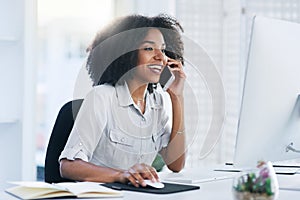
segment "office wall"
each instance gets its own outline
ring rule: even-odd
[[[147,15],[156,15],[160,13],[167,13],[175,16],[176,14],[176,0],[163,0],[165,1],[157,0],[152,0],[151,2],[146,0],[125,0],[127,1],[121,0],[115,0],[114,2],[115,6],[114,11],[115,16],[122,16],[127,14],[131,14],[135,13]]]
[[[33,56],[32,51],[35,45],[30,43],[30,38],[32,38],[34,20],[30,19],[34,17],[35,9],[35,0],[12,0],[10,1],[0,0],[0,72],[0,90],[1,94],[0,103],[0,156],[1,160],[0,171],[0,188],[4,187],[8,184],[5,182],[11,180],[32,179],[35,177],[34,157],[34,138],[30,123],[26,123],[32,119],[34,111],[31,110],[33,102],[33,91],[34,79],[32,75],[33,62],[31,62]]]

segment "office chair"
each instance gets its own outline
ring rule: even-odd
[[[44,174],[46,182],[52,183],[63,182],[70,182],[73,180],[66,179],[61,177],[60,174],[58,158],[63,150],[73,126],[77,115],[83,101],[83,99],[79,99],[70,101],[63,105],[59,112],[52,131],[49,141],[46,154],[45,163],[45,170]],[[152,165],[157,171],[161,171],[165,164],[161,156],[158,154],[155,159]]]
[[[65,182],[69,182],[73,180],[71,180],[60,177],[59,164],[58,159],[68,139],[70,133],[74,124],[74,120],[75,120],[81,105],[84,99],[78,99],[76,100],[70,101],[63,105],[59,112],[52,131],[49,141],[46,154],[45,163],[45,171],[44,173],[45,177],[45,181],[50,183]]]

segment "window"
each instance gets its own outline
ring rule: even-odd
[[[207,132],[213,108],[207,109],[211,104],[211,97],[206,95],[208,91],[204,85],[197,87],[193,87],[194,93],[199,93],[203,99],[200,103],[198,116],[193,116],[193,118],[199,118],[199,123],[201,127],[197,133],[199,136],[192,144],[188,152],[188,160],[187,165],[192,167],[228,161],[233,155],[233,146],[235,141],[239,99],[239,81],[240,70],[239,66],[240,30],[240,5],[238,1],[221,1],[217,0],[209,1],[204,1],[192,0],[188,2],[182,0],[178,0],[176,8],[177,17],[182,22],[185,29],[185,33],[193,40],[205,49],[215,64],[215,67],[218,69],[223,80],[226,96],[225,106],[227,115],[221,137],[217,144],[211,153],[204,159],[199,156],[200,149]],[[186,113],[192,113],[193,107],[188,107]],[[201,82],[201,80],[194,79],[193,82]],[[187,126],[194,122],[187,121]],[[204,62],[203,65],[210,64]],[[192,55],[196,57],[200,55]]]
[[[38,0],[38,63],[37,92],[36,96],[37,100],[37,117],[36,121],[37,137],[37,147],[36,162],[38,166],[38,179],[43,179],[43,168],[47,144],[58,112],[62,105],[71,100],[79,97],[75,93],[74,88],[79,72],[83,65],[86,55],[86,48],[99,28],[113,17],[113,0],[108,1],[88,0],[90,1],[79,0],[75,1],[69,0]]]

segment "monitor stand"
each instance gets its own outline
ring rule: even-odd
[[[287,131],[290,127],[291,128],[295,130],[299,130],[299,133],[297,134],[300,134],[300,101],[300,96],[299,94],[297,99],[289,120],[289,124],[287,126]],[[291,152],[300,153],[300,149],[295,147],[294,148],[294,143],[292,140],[286,147],[286,152],[293,151]],[[299,153],[299,158],[300,158],[300,154]],[[300,146],[299,144],[298,142],[298,146]],[[296,134],[295,132],[294,134]],[[300,167],[300,164],[299,165]]]

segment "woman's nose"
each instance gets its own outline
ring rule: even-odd
[[[155,52],[155,59],[158,60],[163,61],[163,63],[165,66],[167,62],[167,58],[164,52],[160,49],[156,49]]]

